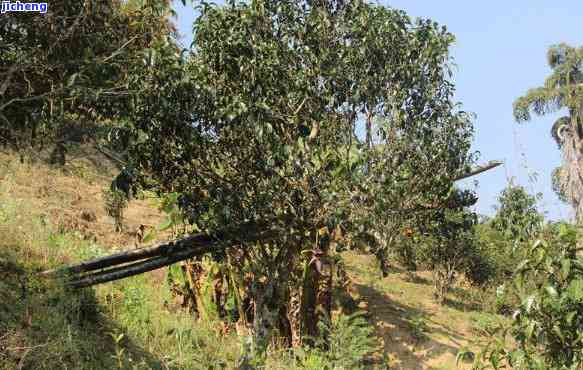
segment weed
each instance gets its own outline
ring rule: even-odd
[[[114,219],[116,232],[121,232],[124,227],[124,211],[126,207],[127,209],[128,201],[126,195],[122,191],[109,189],[103,191],[104,206],[107,214]]]
[[[419,342],[427,338],[427,333],[429,329],[425,318],[421,315],[414,315],[409,320],[409,326],[410,332],[413,338],[418,342]]]
[[[470,318],[473,324],[472,326],[472,330],[475,334],[479,335],[483,335],[492,331],[496,327],[497,327],[501,320],[499,316],[483,312],[474,312]]]

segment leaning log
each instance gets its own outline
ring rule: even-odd
[[[161,243],[150,247],[136,249],[118,253],[73,265],[51,270],[44,271],[39,274],[42,276],[73,275],[85,272],[97,270],[130,262],[133,262],[156,256],[161,256],[170,254],[174,251],[204,246],[209,246],[216,242],[216,239],[204,234],[197,234],[173,241]]]
[[[190,235],[180,239],[147,247],[118,253],[111,255],[56,269],[40,272],[39,276],[50,277],[64,276],[66,285],[75,288],[81,288],[121,279],[157,269],[185,260],[223,249],[228,245],[252,243],[258,240],[266,241],[272,239],[276,233],[262,224],[263,229],[256,224],[249,223],[245,225],[236,232],[232,230],[211,236],[203,233],[194,235]],[[237,235],[236,239],[228,236],[228,235]]]
[[[175,251],[169,255],[156,257],[142,261],[90,274],[84,275],[79,278],[67,282],[66,285],[75,288],[81,288],[117,280],[133,276],[158,269],[172,264],[211,252],[217,245],[210,244],[208,245],[201,245],[197,247]]]

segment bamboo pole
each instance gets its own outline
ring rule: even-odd
[[[212,244],[217,240],[205,234],[197,234],[173,241],[161,243],[153,246],[126,251],[103,257],[83,262],[78,264],[41,272],[39,275],[44,276],[50,276],[72,274],[77,274],[85,272],[97,270],[125,263],[137,261],[152,257],[170,254],[177,250],[199,246],[207,246]]]
[[[156,257],[135,263],[114,268],[110,270],[106,270],[82,276],[79,278],[65,284],[75,288],[82,288],[113,281],[129,277],[151,271],[197,256],[210,252],[217,245],[209,244],[177,251],[169,255]]]
[[[217,235],[211,236],[204,234],[195,234],[173,241],[152,246],[118,253],[108,256],[102,257],[66,267],[41,272],[38,274],[45,277],[62,276],[68,276],[67,285],[76,288],[81,288],[121,279],[164,267],[180,261],[211,252],[215,249],[223,247],[222,243],[226,238]],[[228,244],[240,244],[244,242],[253,242],[257,240],[268,240],[276,234],[273,230],[268,229],[258,233],[256,225],[249,224],[245,229],[238,232],[239,240],[231,240]],[[83,275],[84,272],[97,271],[87,274]]]

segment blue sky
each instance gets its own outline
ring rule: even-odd
[[[576,46],[583,45],[583,2],[570,0],[552,2],[547,0],[477,1],[394,0],[390,1],[380,1],[381,4],[404,10],[412,17],[430,18],[445,26],[456,35],[457,40],[452,52],[456,66],[456,99],[462,103],[465,110],[473,112],[477,115],[475,122],[476,133],[473,148],[481,153],[481,161],[497,159],[504,160],[505,165],[475,177],[479,183],[477,189],[479,200],[476,208],[479,213],[491,215],[498,195],[512,177],[531,192],[540,192],[544,195],[539,205],[551,220],[572,217],[570,207],[560,203],[552,191],[550,173],[561,161],[560,153],[550,135],[550,128],[558,115],[536,118],[531,122],[521,125],[514,123],[512,115],[512,102],[529,88],[541,85],[550,71],[546,63],[546,51],[550,45],[563,42]],[[194,14],[192,7],[183,7],[180,3],[177,7],[179,31],[184,35],[183,46],[189,45],[192,38],[191,31]]]

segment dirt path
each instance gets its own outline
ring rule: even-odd
[[[346,256],[353,283],[354,294],[361,302],[360,307],[369,312],[370,318],[374,324],[383,349],[373,355],[373,362],[378,365],[386,365],[391,369],[415,370],[436,369],[466,369],[471,367],[461,362],[459,367],[456,366],[456,355],[462,347],[471,346],[474,338],[472,332],[471,309],[460,302],[450,301],[450,305],[440,306],[434,302],[431,274],[427,272],[418,272],[415,282],[408,281],[406,273],[395,271],[385,278],[381,277],[373,259],[369,256],[351,253]]]

